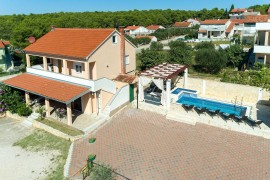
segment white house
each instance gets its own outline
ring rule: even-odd
[[[132,25],[134,26],[129,26],[124,29],[125,33],[129,35],[135,37],[133,36],[142,35],[146,35],[150,33],[148,29],[142,26],[138,26]]]
[[[229,15],[230,17],[230,19],[242,19],[243,17],[243,13],[248,12],[248,10],[243,8],[238,8],[236,9],[232,9]]]
[[[227,36],[226,31],[231,23],[231,21],[227,19],[214,19],[212,20],[207,20],[201,21],[201,24],[198,33],[198,39],[215,39],[226,38]]]
[[[200,25],[201,21],[200,21],[196,19],[190,19],[192,18],[185,20],[185,22],[188,22],[192,23],[193,26],[198,25]]]
[[[153,33],[157,30],[160,29],[164,29],[166,28],[160,25],[152,25],[145,27],[148,29],[149,33]]]
[[[264,63],[266,66],[270,67],[270,29],[270,22],[264,22],[260,23],[256,23],[256,28],[255,26],[256,32],[254,48],[255,57],[255,61],[258,62]]]

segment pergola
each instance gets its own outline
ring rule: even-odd
[[[176,76],[181,72],[184,72],[184,88],[188,87],[187,86],[187,82],[188,70],[187,66],[178,64],[174,64],[162,63],[164,64],[157,65],[149,69],[142,72],[141,73],[139,77],[138,90],[139,101],[144,101],[144,87],[148,84],[153,81],[158,88],[162,90],[161,99],[161,104],[165,106],[164,107],[168,108],[170,107],[170,103],[171,83],[171,79]],[[164,81],[166,81],[166,89],[164,86]]]

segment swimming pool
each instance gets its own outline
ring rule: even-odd
[[[186,89],[182,88],[178,88],[176,89],[171,93],[174,94],[178,94],[182,92],[188,92],[193,93],[197,93],[197,91],[195,90]]]
[[[191,94],[187,93],[182,93],[178,98],[177,103],[184,104],[193,105],[197,107],[204,107],[208,109],[215,110],[220,110],[220,112],[237,115],[237,116],[241,116],[245,115],[247,108],[242,106],[226,103],[220,102],[213,100],[205,99],[196,97]]]

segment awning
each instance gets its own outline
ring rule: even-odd
[[[90,89],[86,87],[65,82],[50,79],[35,75],[26,73],[25,73],[23,74],[22,74],[4,81],[2,82],[6,85],[34,94],[51,99],[67,104],[71,102],[84,95],[90,91]]]

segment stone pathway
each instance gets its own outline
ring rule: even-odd
[[[74,177],[79,175],[79,170],[85,165],[88,154],[97,154],[96,162],[102,162],[111,165],[119,173],[131,179],[233,179],[270,179],[270,140],[258,137],[209,126],[198,123],[195,126],[168,120],[162,115],[151,112],[130,108],[126,108],[112,119],[109,123],[104,126],[97,131],[96,135],[97,141],[93,144],[88,144],[88,138],[78,140],[74,144],[74,149],[71,162],[70,175]],[[117,179],[121,179],[119,175]]]

